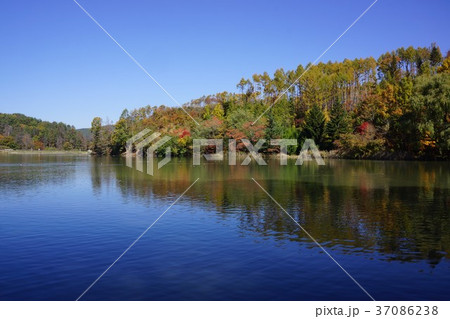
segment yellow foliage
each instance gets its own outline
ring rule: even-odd
[[[447,57],[442,63],[442,64],[437,70],[438,73],[450,73],[450,57]]]

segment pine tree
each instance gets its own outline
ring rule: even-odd
[[[315,104],[308,113],[306,117],[303,132],[304,137],[307,138],[313,139],[317,146],[323,146],[325,129],[325,117],[321,109]]]
[[[92,121],[91,127],[92,141],[92,146],[94,153],[98,154],[102,154],[101,148],[100,145],[101,133],[102,125],[102,121],[100,117],[95,117]]]
[[[340,135],[347,133],[349,133],[350,129],[350,125],[349,120],[347,113],[342,104],[338,99],[331,108],[330,115],[330,121],[326,125],[325,131],[327,142],[327,147],[332,149],[332,144],[334,141],[339,139]]]
[[[439,47],[434,44],[433,44],[430,55],[430,61],[432,66],[434,67],[441,63],[442,61],[442,55]]]
[[[274,111],[272,107],[267,114],[267,123],[265,133],[265,137],[267,140],[281,138],[283,134],[284,128],[283,123],[280,123],[280,119],[276,117],[276,116]]]

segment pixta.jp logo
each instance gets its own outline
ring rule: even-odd
[[[128,140],[126,146],[126,165],[132,168],[133,156],[133,144],[135,147],[136,169],[143,172],[144,151],[146,148],[147,166],[147,173],[153,176],[154,168],[154,158],[157,150],[169,141],[172,137],[166,136],[160,137],[161,133],[156,132],[150,135],[150,129],[145,129]],[[208,161],[221,161],[225,160],[223,143],[223,139],[193,139],[193,165],[196,166],[200,165],[202,156],[201,149],[202,146],[214,146],[216,152],[202,155]],[[310,152],[318,165],[325,165],[318,148],[312,139],[306,139],[303,144],[294,165],[302,165],[304,161],[312,161]],[[239,165],[249,165],[253,158],[258,165],[268,165],[259,151],[266,142],[265,138],[258,140],[254,145],[247,139],[241,139],[241,141],[249,153]],[[270,139],[270,145],[279,147],[279,160],[280,165],[287,165],[288,153],[287,155],[288,146],[297,146],[297,139]],[[237,152],[235,139],[229,139],[227,157],[229,166],[237,165]],[[157,167],[159,169],[171,161],[171,151],[170,147],[166,147],[164,159],[158,162]],[[157,138],[158,140],[152,144]]]
[[[132,168],[133,150],[133,144],[135,145],[136,153],[135,152],[136,164],[136,170],[143,172],[143,165],[144,149],[148,150],[147,151],[147,172],[149,175],[153,175],[154,168],[153,167],[153,158],[157,149],[161,147],[172,138],[168,136],[164,136],[151,145],[151,143],[162,135],[158,131],[150,135],[149,134],[151,131],[149,129],[145,129],[128,139],[126,145],[126,165]],[[165,151],[165,158],[157,164],[158,169],[159,169],[171,161],[171,150],[168,146]]]

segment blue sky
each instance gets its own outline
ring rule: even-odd
[[[272,73],[278,68],[291,69],[314,60],[374,1],[370,0],[272,1],[210,1],[78,0],[80,4],[107,30],[181,103],[208,94],[225,91],[235,91],[239,78],[266,71]],[[115,122],[124,108],[131,109],[147,105],[174,105],[173,101],[104,34],[72,0],[45,0],[41,1],[3,1],[0,13],[0,112],[11,113],[17,112],[51,121],[62,121],[80,128],[89,127],[93,117],[99,116]],[[416,1],[406,0],[379,0],[372,8],[320,61],[325,61],[378,55],[401,46],[428,46],[435,41],[445,54],[450,48],[449,21],[450,2],[445,0]]]

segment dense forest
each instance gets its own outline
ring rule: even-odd
[[[66,150],[79,149],[86,149],[87,143],[83,135],[72,126],[61,123],[44,121],[21,114],[8,114],[0,113],[0,149],[32,149],[36,150],[51,149],[62,149]]]
[[[0,148],[25,148],[90,149],[97,155],[121,154],[125,149],[126,139],[146,128],[173,137],[160,151],[171,145],[172,155],[185,156],[192,153],[192,138],[203,138],[236,139],[238,150],[246,150],[240,139],[247,138],[254,142],[262,137],[268,140],[276,138],[298,139],[299,148],[306,138],[312,138],[322,151],[330,151],[331,155],[347,158],[413,159],[449,159],[450,148],[450,50],[444,58],[436,43],[428,47],[402,48],[383,54],[376,59],[372,57],[316,64],[300,65],[294,70],[277,69],[271,77],[267,72],[253,75],[251,79],[241,79],[237,85],[237,92],[224,92],[201,97],[183,105],[184,110],[178,107],[158,106],[147,106],[129,111],[125,109],[116,123],[105,123],[99,116],[93,119],[89,140],[73,127],[60,123],[49,123],[19,114],[0,114]],[[266,143],[262,152],[275,153],[280,150]],[[295,153],[299,150],[290,146],[289,153]],[[185,110],[197,121],[199,126],[183,111]]]
[[[383,54],[377,59],[371,57],[301,66],[289,71],[278,69],[271,77],[267,72],[253,75],[251,79],[241,79],[237,85],[238,93],[224,92],[199,98],[184,105],[185,110],[199,122],[198,126],[181,108],[162,106],[148,106],[129,111],[125,109],[115,126],[103,126],[100,117],[92,121],[93,150],[98,154],[118,154],[124,151],[125,142],[129,137],[145,128],[172,136],[171,145],[173,154],[180,156],[192,153],[192,138],[250,139],[254,142],[260,138],[296,138],[301,146],[305,138],[313,138],[321,150],[328,150],[339,156],[348,158],[445,159],[450,155],[450,52],[444,57],[436,43],[429,47],[402,48]],[[264,152],[270,153],[279,151],[266,144]],[[252,123],[272,105],[257,122]],[[244,146],[238,142],[238,148],[244,151]],[[298,150],[291,148],[292,153]]]

